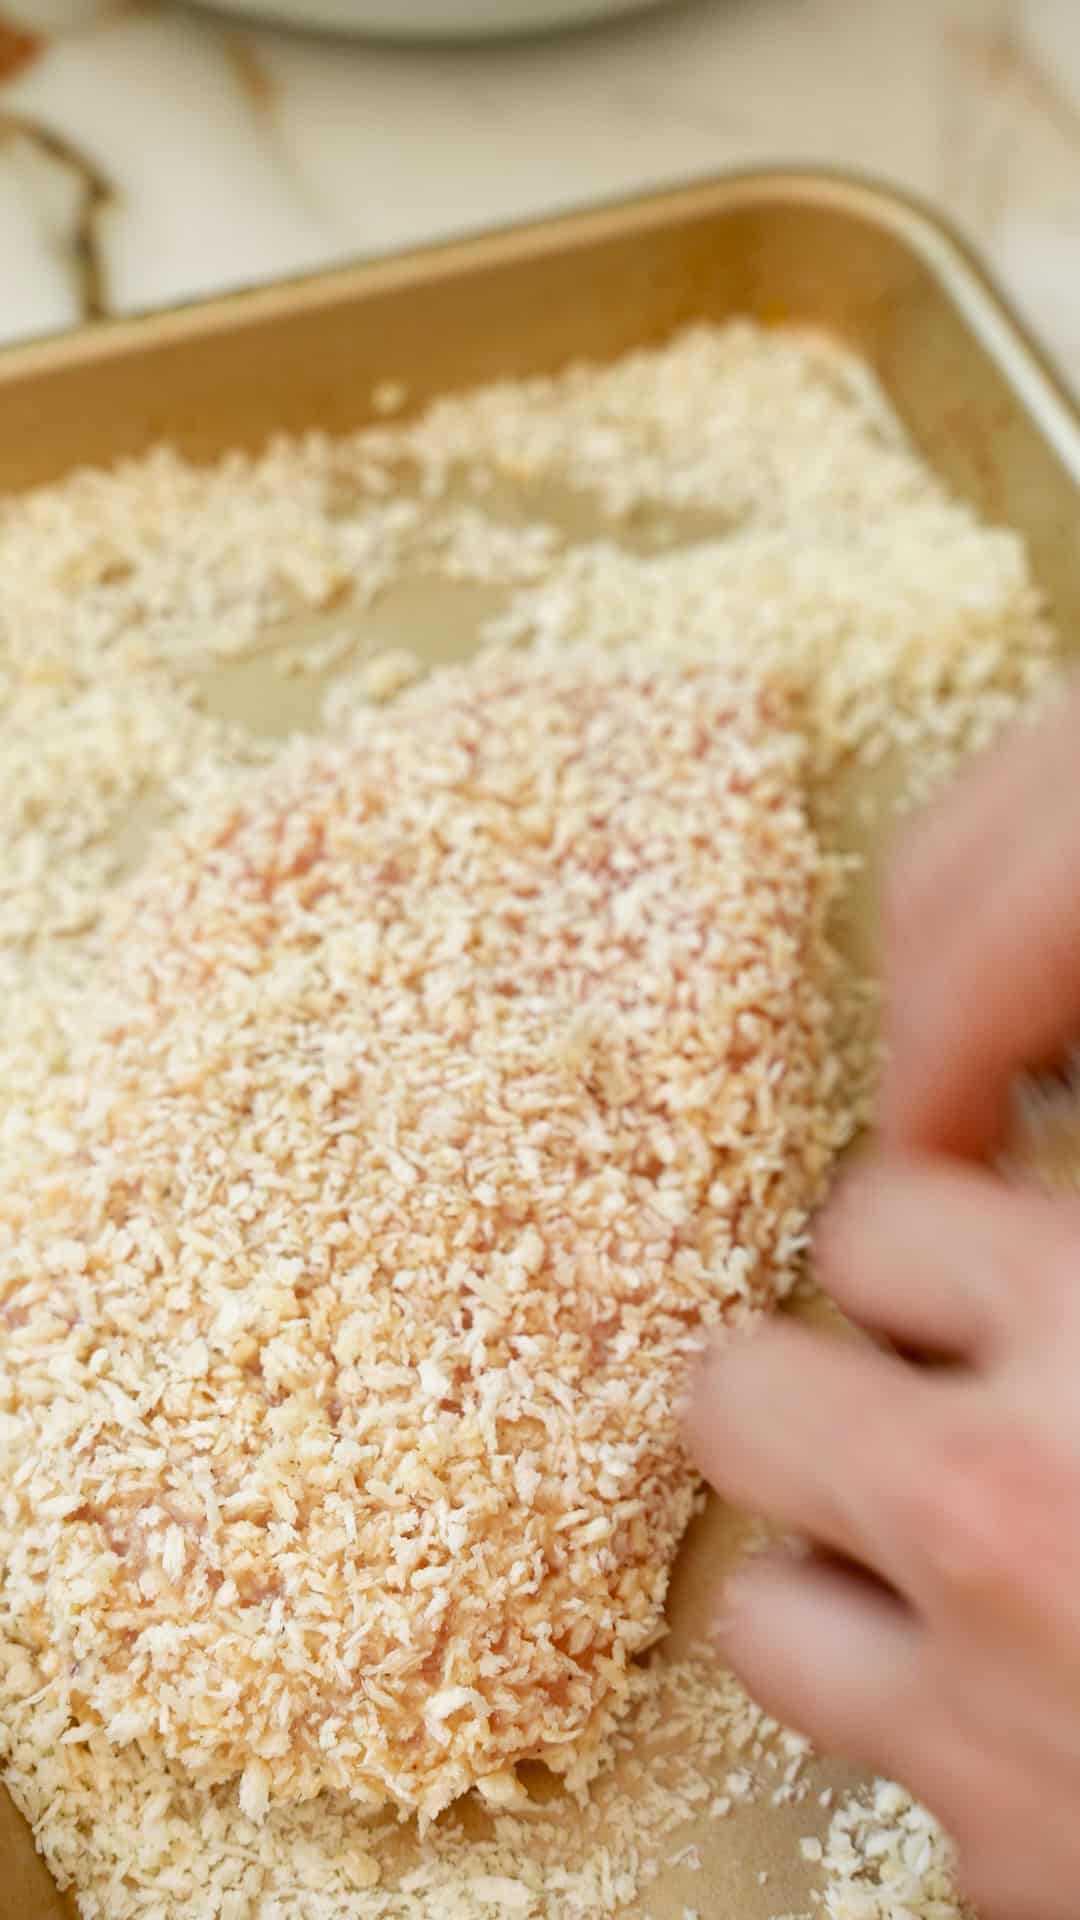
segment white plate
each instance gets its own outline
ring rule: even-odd
[[[299,27],[314,27],[398,39],[461,39],[504,36],[583,23],[647,10],[665,4],[665,0],[220,0],[224,9],[272,17]],[[204,0],[204,4],[219,5],[219,0]]]

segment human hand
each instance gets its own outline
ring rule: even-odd
[[[817,1276],[849,1316],[891,1350],[778,1324],[714,1351],[702,1376],[691,1421],[691,1447],[706,1476],[727,1496],[813,1544],[805,1560],[773,1555],[743,1568],[727,1592],[723,1641],[732,1663],[762,1704],[821,1743],[901,1779],[933,1808],[958,1842],[965,1885],[987,1920],[1073,1920],[1080,1888],[1080,1202],[1025,1192],[965,1160],[1002,1139],[1015,1072],[1056,1053],[1075,1034],[1080,1007],[1080,702],[988,764],[900,855],[890,881],[886,963],[893,1056],[881,1103],[882,1155],[845,1178],[819,1226]],[[945,1363],[929,1371],[899,1357],[912,1350]]]
[[[1007,1129],[1010,1094],[1019,1073],[1058,1061],[1080,1034],[1080,679],[1069,696],[1041,725],[1021,731],[983,762],[901,847],[890,864],[884,890],[884,952],[887,1066],[878,1120],[881,1139],[889,1147],[981,1157],[1002,1144]]]

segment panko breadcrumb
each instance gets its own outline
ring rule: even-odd
[[[542,582],[524,585],[486,629],[489,640],[555,650],[586,634],[594,644],[618,649],[644,628],[665,653],[763,671],[790,691],[797,723],[809,742],[808,769],[819,803],[828,809],[845,774],[902,758],[902,799],[921,800],[965,752],[977,751],[1044,687],[1053,644],[1019,539],[980,527],[957,505],[899,502],[881,523],[868,522],[855,539],[847,527],[804,530],[756,524],[727,540],[703,540],[677,552],[643,556],[626,553],[610,540],[583,544],[554,560]]]
[[[370,612],[403,586],[411,596],[427,582],[437,624],[458,593],[467,604],[462,647],[480,630],[553,643],[649,641],[779,671],[796,691],[820,785],[900,753],[902,783],[923,793],[1021,706],[1047,675],[1056,643],[1021,540],[950,496],[912,446],[869,369],[826,335],[741,322],[688,329],[660,348],[445,399],[418,416],[344,437],[279,438],[257,456],[229,453],[207,471],[164,449],[108,472],[86,471],[0,507],[0,829],[7,855],[0,874],[0,1054],[20,1044],[25,1012],[5,1013],[30,952],[36,991],[43,959],[71,971],[125,862],[132,806],[166,817],[178,811],[178,774],[212,758],[246,762],[264,745],[247,725],[226,727],[205,707],[208,686],[266,651],[263,678],[314,666],[334,674],[328,712],[345,711],[352,692],[383,692],[416,639],[417,599],[403,632],[373,632]],[[497,604],[473,611],[478,587]]]
[[[937,1822],[904,1788],[887,1781],[877,1781],[868,1791],[847,1797],[834,1813],[824,1847],[815,1842],[825,1881],[821,1910],[828,1920],[909,1920],[976,1920],[972,1908],[963,1900],[957,1886],[955,1849]]]
[[[189,1920],[442,1920],[610,1920],[628,1910],[647,1912],[666,1857],[705,1821],[713,1832],[739,1820],[741,1810],[715,1784],[737,1767],[746,1804],[759,1792],[800,1792],[808,1751],[762,1714],[707,1648],[697,1647],[680,1659],[658,1659],[632,1670],[630,1708],[614,1735],[609,1763],[582,1800],[569,1809],[561,1797],[548,1804],[522,1796],[524,1811],[466,1809],[446,1816],[419,1837],[415,1822],[364,1816],[344,1796],[325,1794],[300,1806],[273,1808],[258,1827],[238,1806],[235,1786],[204,1790],[136,1747],[116,1748],[89,1727],[73,1743],[55,1735],[63,1713],[55,1683],[33,1689],[26,1682],[33,1657],[19,1654],[23,1699],[0,1720],[10,1783],[60,1884],[76,1883],[84,1920],[142,1920],[156,1909]]]
[[[825,928],[836,880],[804,817],[803,748],[768,695],[719,671],[583,649],[547,660],[510,656],[443,673],[358,723],[346,746],[298,746],[160,854],[113,924],[111,976],[88,1001],[68,1070],[8,1134],[0,1211],[3,1232],[7,1583],[23,1626],[68,1680],[70,1722],[159,1753],[205,1784],[237,1777],[246,1814],[329,1790],[432,1814],[475,1784],[497,1799],[517,1762],[532,1757],[580,1782],[628,1692],[628,1661],[658,1633],[671,1558],[696,1496],[676,1425],[680,1380],[705,1326],[742,1315],[788,1284],[812,1199],[848,1125],[831,1110],[831,959]]]
[[[611,365],[478,391],[339,441],[317,433],[198,469],[165,450],[0,504],[0,826],[0,1094],[0,1130],[13,1167],[22,1104],[53,1114],[52,1159],[71,1141],[59,1077],[88,1051],[86,1002],[71,987],[99,975],[118,880],[140,858],[147,824],[178,817],[277,745],[261,736],[277,672],[289,678],[284,725],[345,728],[359,701],[383,698],[410,676],[407,652],[446,658],[489,638],[544,647],[639,645],[783,681],[805,741],[814,810],[824,832],[840,787],[862,807],[928,790],[1046,683],[1057,645],[1021,541],[950,496],[911,445],[868,368],[824,336],[739,322],[697,329]],[[498,1811],[485,1840],[450,1824],[385,1832],[340,1794],[272,1808],[258,1830],[238,1802],[238,1782],[203,1788],[151,1747],[111,1744],[42,1626],[49,1593],[45,1519],[28,1549],[18,1534],[33,1464],[19,1449],[0,1473],[0,1742],[6,1779],[58,1881],[73,1885],[86,1920],[486,1920],[499,1910],[541,1920],[599,1920],[643,1905],[681,1821],[728,1815],[757,1784],[758,1742],[733,1766],[724,1733],[748,1717],[715,1669],[658,1663],[628,1675],[637,1706],[614,1730],[626,1766],[602,1773],[571,1820],[560,1803],[545,1820]],[[117,1375],[108,1405],[133,1449],[158,1413],[139,1374],[137,1268],[109,1337]],[[835,1883],[861,1920],[891,1911],[872,1865],[857,1890]],[[871,1857],[890,1847],[878,1812],[850,1830]],[[1055,1181],[1067,1179],[1068,1131],[1053,1120]],[[838,1124],[854,1115],[850,1074],[833,1091]],[[298,663],[333,679],[312,701]],[[665,1759],[651,1738],[659,1725],[674,1744]],[[21,1432],[0,1409],[0,1444]],[[157,1541],[176,1565],[177,1534]],[[93,1378],[90,1352],[72,1393]],[[51,1283],[70,1298],[73,1271]],[[844,806],[834,836],[848,845]]]

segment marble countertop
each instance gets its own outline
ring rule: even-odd
[[[1080,5],[1077,0],[696,0],[570,36],[467,47],[396,47],[296,33],[163,0],[0,0],[0,338],[18,338],[151,307],[726,168],[781,160],[855,167],[913,189],[947,211],[984,253],[1080,389]]]

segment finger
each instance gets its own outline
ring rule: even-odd
[[[1031,1274],[1039,1272],[1042,1249],[1056,1248],[1063,1236],[1058,1212],[1046,1197],[1017,1190],[989,1173],[950,1161],[899,1156],[871,1159],[842,1180],[819,1222],[815,1238],[815,1272],[821,1286],[857,1324],[902,1346],[970,1363],[991,1359],[1009,1333],[1025,1303]]]
[[[747,1563],[725,1588],[723,1620],[717,1636],[723,1652],[754,1699],[781,1722],[808,1736],[821,1750],[839,1754],[887,1774],[905,1772],[912,1749],[925,1739],[924,1717],[919,1708],[922,1632],[914,1616],[893,1596],[854,1573],[813,1559],[798,1561],[780,1553]]]
[[[879,1115],[883,1136],[890,1144],[979,1157],[999,1143],[1007,1123],[1010,1087],[1019,1071],[1056,1058],[1075,1036],[1080,1019],[1080,804],[1077,793],[1080,746],[1080,702],[1074,697],[1059,716],[1012,749],[1007,760],[984,770],[971,794],[954,803],[911,854],[900,859],[891,887],[886,959],[888,1064]]]
[[[759,1333],[725,1342],[711,1349],[696,1384],[688,1421],[688,1446],[705,1479],[735,1504],[857,1561],[902,1590],[919,1545],[909,1534],[918,1503],[911,1498],[911,1483],[920,1484],[930,1469],[925,1453],[941,1421],[931,1383],[894,1357],[789,1323],[775,1323]]]
[[[977,895],[986,851],[1001,847],[1010,822],[1029,809],[1039,792],[1048,758],[1047,737],[1064,724],[1070,737],[1076,724],[1075,706],[1080,704],[1080,679],[1074,699],[1037,726],[1016,728],[994,747],[983,752],[963,769],[951,789],[905,836],[891,859],[889,896],[896,921],[908,933],[949,918],[961,918],[969,901]]]

